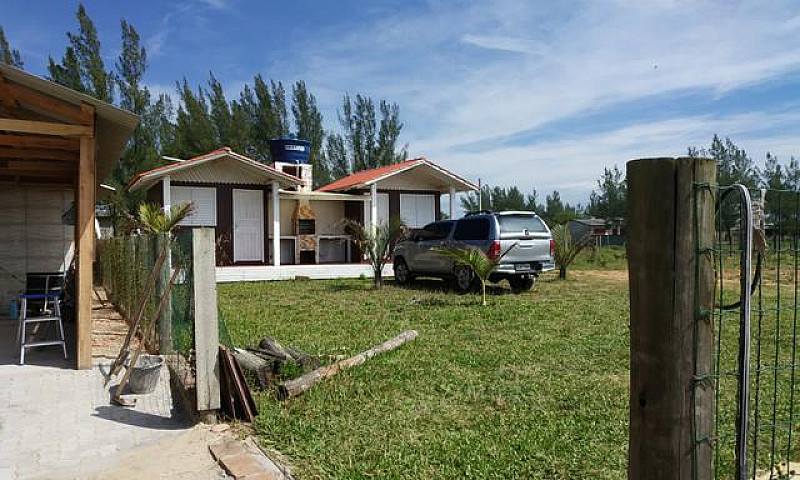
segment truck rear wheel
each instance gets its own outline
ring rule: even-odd
[[[518,293],[530,290],[533,286],[535,282],[534,277],[530,276],[515,276],[508,279],[512,290],[516,293]]]

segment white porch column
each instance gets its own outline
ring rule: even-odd
[[[169,175],[165,175],[162,180],[162,197],[163,211],[167,214],[169,214],[171,207],[171,179]]]
[[[279,185],[277,181],[273,181],[271,185],[272,203],[272,211],[273,235],[272,239],[273,253],[273,265],[280,266],[280,216],[279,193]]]
[[[374,182],[370,188],[370,211],[371,215],[370,220],[370,228],[375,231],[377,224],[377,205],[378,199],[377,190],[377,186]]]
[[[456,200],[456,191],[452,186],[449,190],[449,219],[455,219],[456,213],[456,208],[455,204]]]

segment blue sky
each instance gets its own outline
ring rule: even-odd
[[[635,157],[681,155],[689,145],[707,145],[713,133],[729,136],[761,163],[768,150],[785,160],[800,155],[800,4],[796,1],[600,0],[547,2],[524,0],[465,2],[439,0],[270,2],[237,0],[206,0],[110,2],[97,0],[85,3],[98,28],[109,66],[119,51],[119,19],[126,19],[137,27],[149,52],[150,70],[146,81],[154,90],[173,92],[175,80],[185,77],[193,84],[204,81],[212,70],[232,99],[256,73],[288,83],[303,78],[317,96],[328,127],[336,127],[336,110],[345,92],[360,92],[399,103],[406,126],[402,136],[412,155],[423,155],[473,179],[547,193],[557,188],[570,202],[585,202],[604,166],[620,165]],[[43,75],[48,54],[60,58],[66,43],[65,31],[76,29],[74,1],[0,0],[0,22],[13,45],[20,49],[28,70]]]

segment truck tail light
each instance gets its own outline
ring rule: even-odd
[[[550,239],[550,253],[551,259],[553,259],[555,255],[555,243],[554,239]]]
[[[500,241],[494,240],[488,249],[487,256],[492,260],[497,260],[500,258],[501,248]]]

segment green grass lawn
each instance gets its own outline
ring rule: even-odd
[[[372,291],[371,280],[317,281],[223,284],[219,285],[219,306],[233,341],[242,347],[268,335],[317,355],[355,354],[410,328],[421,332],[418,339],[328,380],[286,404],[263,392],[256,397],[261,411],[255,425],[263,442],[288,456],[300,478],[360,479],[365,478],[619,479],[625,477],[627,442],[629,347],[628,292],[624,275],[607,272],[575,272],[568,281],[556,281],[548,274],[529,292],[513,296],[507,286],[492,290],[489,307],[480,307],[478,295],[457,295],[437,281],[419,282],[411,288],[399,288],[390,283],[381,291]]]

